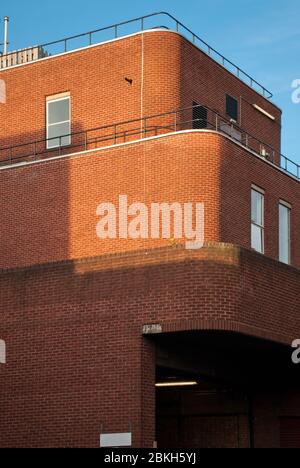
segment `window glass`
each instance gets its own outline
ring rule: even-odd
[[[252,224],[251,228],[252,242],[252,248],[257,251],[261,253],[263,253],[263,244],[262,231],[261,227]]]
[[[65,99],[56,101],[49,101],[48,104],[48,123],[51,124],[62,122],[70,120],[69,107],[70,102],[69,98]]]
[[[291,210],[286,206],[280,203],[279,208],[279,260],[284,263],[289,264],[290,262],[290,216]]]
[[[70,112],[70,99],[71,98],[67,97],[62,99],[54,99],[53,101],[49,100],[47,103],[47,148],[54,148],[60,146],[65,146],[71,144],[71,137],[69,134],[71,133]],[[61,138],[55,138],[57,137],[63,137]]]
[[[258,191],[252,188],[251,195],[251,247],[255,250],[261,253],[264,253],[264,195]]]
[[[258,225],[262,226],[263,222],[263,195],[260,193],[254,190],[252,190],[252,211],[251,209],[252,215],[252,222]]]
[[[70,126],[69,122],[65,122],[67,123],[58,124],[50,126],[48,130],[48,148],[51,148],[59,146],[65,146],[70,144],[71,142],[71,137],[69,136],[65,136],[63,135],[68,135],[70,131]],[[56,138],[56,137],[60,137],[61,138]]]
[[[226,95],[226,114],[230,117],[237,122],[238,120],[238,101],[234,98],[229,95]]]

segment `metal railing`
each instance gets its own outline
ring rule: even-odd
[[[0,61],[0,69],[14,65],[37,60],[36,55],[37,50],[43,51],[42,57],[55,55],[78,49],[85,46],[90,46],[98,43],[149,29],[164,28],[174,30],[180,33],[221,65],[264,96],[269,99],[273,96],[271,92],[238,66],[224,56],[170,14],[166,12],[157,12],[129,20],[106,27],[47,43],[37,46],[9,53],[2,57]],[[161,25],[161,26],[156,25],[158,20]]]
[[[238,126],[234,121],[230,120],[208,107],[200,106],[194,106],[169,112],[121,122],[82,131],[75,132],[57,137],[32,141],[24,144],[19,144],[0,148],[0,166],[3,166],[52,158],[58,156],[68,155],[119,144],[131,142],[145,138],[186,130],[197,129],[213,130],[224,134],[229,138],[290,174],[300,180],[300,165],[283,155],[272,146],[258,139]]]

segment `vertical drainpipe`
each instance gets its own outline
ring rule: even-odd
[[[143,101],[144,95],[144,33],[143,30],[141,35],[142,39],[142,43],[141,60],[141,116],[140,114],[141,122],[141,132],[143,129],[143,120],[142,120],[144,116],[144,105]]]
[[[144,34],[144,30],[142,30],[142,43],[141,64],[141,132],[140,139],[147,137],[147,133],[143,133],[145,129],[144,128],[145,123],[143,119],[144,117],[144,73],[145,55]],[[146,150],[144,144],[143,146],[143,175],[144,179],[143,183],[144,187],[144,202],[146,202],[146,189],[147,185],[146,178]],[[145,249],[146,247],[146,238],[144,241]]]

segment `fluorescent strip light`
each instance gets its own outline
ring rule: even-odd
[[[253,107],[260,112],[269,118],[274,121],[276,120],[274,116],[270,114],[266,111],[257,105],[255,104],[253,104]]]
[[[174,381],[175,382],[168,382],[156,383],[155,386],[159,388],[164,387],[177,387],[190,386],[194,386],[198,384],[196,381],[181,381],[183,382],[177,381],[178,382]]]

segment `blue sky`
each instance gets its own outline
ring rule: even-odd
[[[112,0],[112,2],[91,0],[53,0],[45,2],[38,0],[30,0],[26,2],[19,0],[1,0],[0,16],[10,15],[10,49],[21,48],[53,40],[105,26],[156,11],[168,11],[201,37],[259,81],[274,94],[273,101],[283,109],[283,129],[282,152],[300,163],[300,149],[297,136],[300,135],[300,104],[294,104],[291,98],[292,92],[291,83],[296,79],[300,79],[300,0],[229,0],[215,0],[211,2],[202,2],[198,0],[167,0],[136,1]]]

